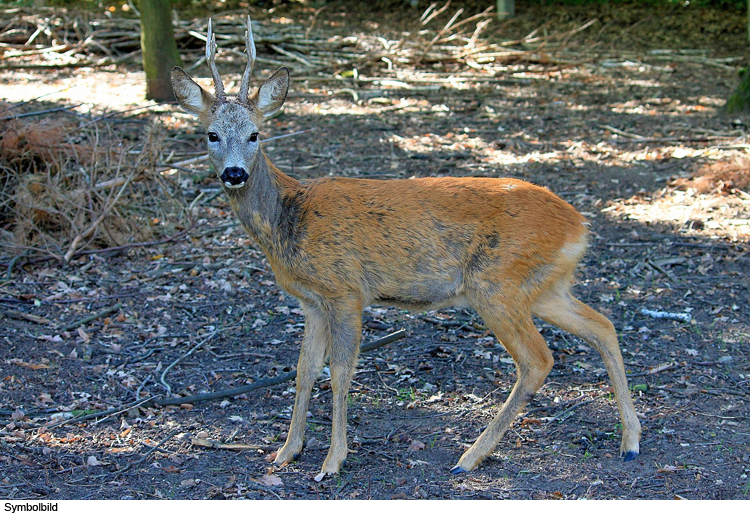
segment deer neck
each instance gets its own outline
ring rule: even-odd
[[[238,189],[225,188],[231,206],[250,235],[272,261],[286,261],[296,250],[303,228],[300,221],[304,196],[304,187],[297,181],[281,172],[269,160],[261,149],[250,172],[250,176],[245,185]]]

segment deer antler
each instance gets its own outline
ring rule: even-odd
[[[208,24],[208,28],[206,48],[206,55],[207,63],[211,71],[215,87],[215,96],[218,101],[222,101],[225,100],[225,96],[224,87],[220,77],[215,63],[216,51],[216,45],[215,36],[212,30],[212,21],[209,17]]]
[[[247,29],[245,35],[245,39],[248,61],[241,83],[240,89],[238,95],[238,99],[240,103],[245,104],[248,102],[248,97],[250,80],[256,57],[256,50],[253,37],[250,17],[248,15],[247,20]]]

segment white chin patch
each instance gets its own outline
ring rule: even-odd
[[[243,187],[245,184],[245,182],[244,182],[237,184],[232,184],[228,182],[225,182],[225,187],[229,188],[236,189]]]

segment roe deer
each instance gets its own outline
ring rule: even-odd
[[[574,272],[588,245],[585,218],[554,193],[521,180],[484,178],[427,178],[385,181],[342,178],[325,178],[303,184],[281,172],[268,160],[258,139],[262,121],[276,112],[285,101],[290,81],[288,69],[280,68],[249,97],[250,76],[256,56],[249,18],[245,40],[249,58],[236,101],[228,99],[215,64],[216,45],[209,20],[206,54],[215,87],[215,96],[204,90],[179,67],[172,70],[173,89],[182,108],[200,120],[206,130],[209,158],[224,186],[229,202],[250,236],[264,252],[280,286],[298,299],[305,314],[305,329],[298,364],[295,401],[288,437],[275,459],[276,465],[292,461],[302,450],[307,410],[313,386],[327,358],[330,366],[333,400],[331,445],[322,467],[322,474],[338,473],[347,455],[346,423],[348,390],[357,363],[363,307],[375,303],[425,310],[451,306],[473,306],[515,360],[518,378],[508,398],[493,421],[450,471],[455,474],[473,469],[492,452],[517,415],[540,388],[553,366],[553,356],[532,320],[533,314],[583,339],[601,354],[613,387],[623,426],[620,454],[627,462],[639,454],[640,424],[630,396],[615,329],[609,320],[570,294]]]

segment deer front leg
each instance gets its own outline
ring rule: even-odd
[[[361,334],[361,303],[357,301],[350,301],[338,306],[332,320],[331,336],[332,340],[329,360],[333,397],[332,428],[330,449],[322,467],[322,474],[333,474],[338,473],[348,453],[346,428],[347,424],[347,402],[349,386],[355,370]]]
[[[285,444],[278,452],[274,461],[278,465],[291,461],[297,457],[303,448],[304,434],[306,423],[306,416],[313,386],[323,367],[325,356],[330,346],[330,334],[326,319],[317,307],[307,305],[303,302],[302,307],[305,314],[305,327],[302,345],[297,369],[295,402],[288,436]]]

